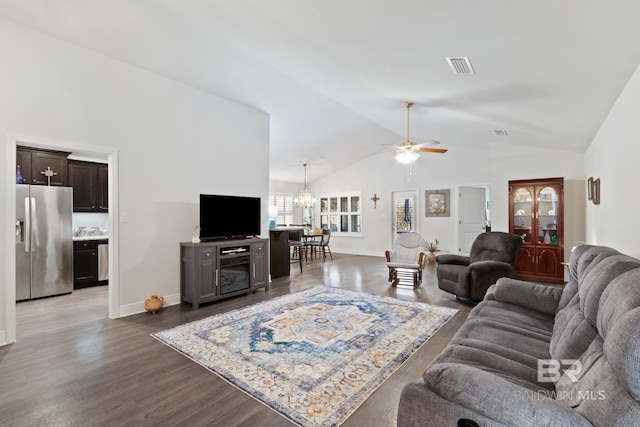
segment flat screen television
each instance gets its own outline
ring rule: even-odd
[[[238,239],[260,235],[261,231],[261,199],[257,197],[246,197],[219,195],[200,194],[200,240],[232,239]]]

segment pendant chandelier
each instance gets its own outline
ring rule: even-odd
[[[297,198],[294,199],[296,206],[304,208],[310,208],[314,206],[317,200],[308,192],[306,182],[306,171],[307,163],[303,164],[304,168],[304,189]]]

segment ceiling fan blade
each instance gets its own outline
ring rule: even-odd
[[[441,144],[440,141],[434,140],[430,140],[428,141],[424,141],[426,142],[419,143],[419,145],[423,146],[427,146],[439,145]]]
[[[441,153],[445,153],[449,150],[446,149],[434,148],[421,147],[423,148],[419,148],[418,151],[423,152]]]

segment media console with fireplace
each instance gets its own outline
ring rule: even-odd
[[[198,309],[200,304],[253,291],[260,288],[269,289],[267,243],[269,239],[255,238],[248,239],[216,241],[197,243],[180,243],[181,263],[180,275],[181,291],[181,301],[190,303],[194,309]]]

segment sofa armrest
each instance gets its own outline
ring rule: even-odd
[[[560,287],[527,282],[519,280],[507,278],[502,278],[497,281],[496,285],[492,287],[485,297],[485,299],[504,302],[528,308],[544,313],[551,314],[555,314],[563,289]]]
[[[425,386],[442,398],[455,404],[473,411],[486,418],[505,425],[531,426],[554,425],[593,426],[590,422],[574,409],[563,405],[551,397],[551,391],[536,391],[525,388],[496,375],[471,366],[454,363],[438,363],[430,366],[424,373],[423,378]]]
[[[436,262],[439,264],[450,264],[468,266],[470,263],[470,258],[467,256],[458,255],[454,254],[445,254],[436,256]]]
[[[506,272],[510,273],[514,271],[514,267],[510,264],[505,262],[497,261],[486,260],[484,261],[477,261],[469,264],[469,268],[472,274],[490,274],[494,272]]]

